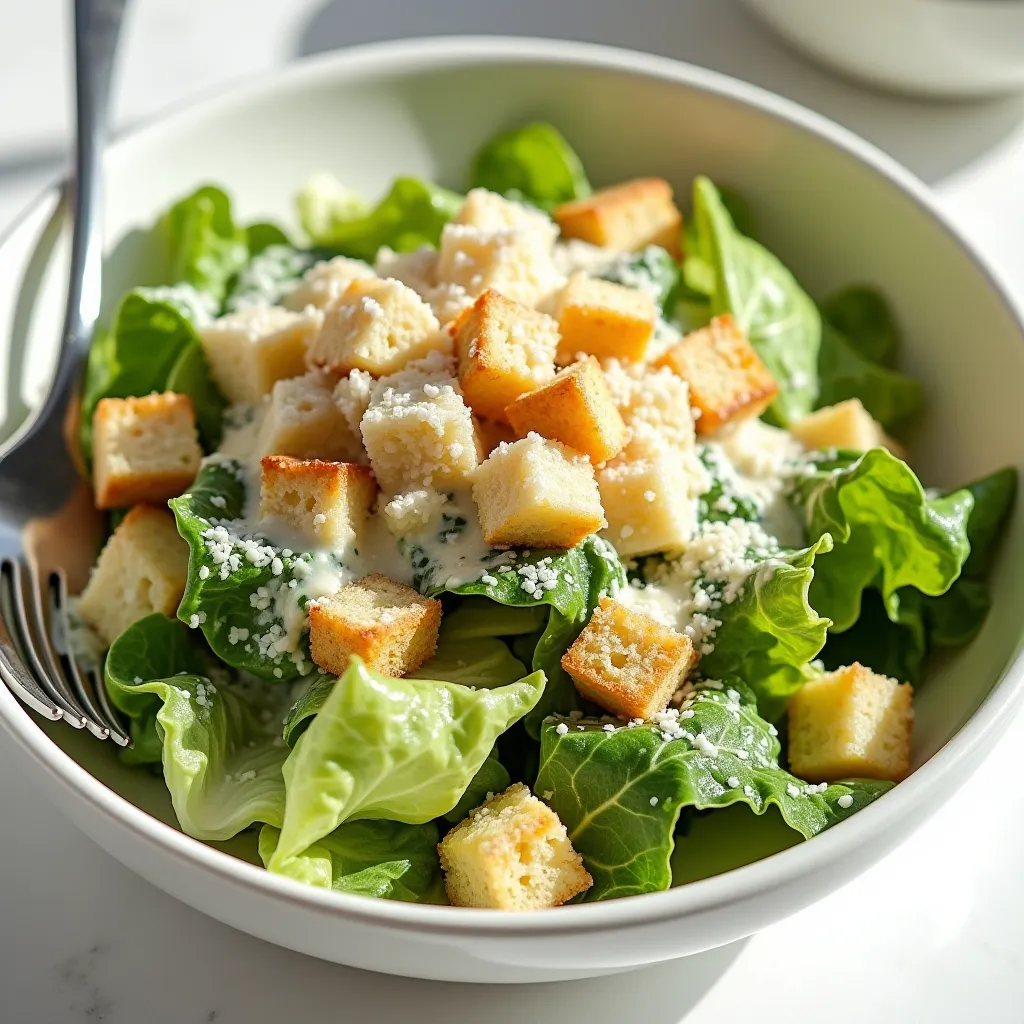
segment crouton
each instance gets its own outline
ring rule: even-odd
[[[555,227],[511,227],[494,230],[484,230],[468,224],[449,222],[442,231],[436,272],[438,284],[458,287],[474,299],[492,287],[510,298],[529,306],[534,305],[557,288],[562,280],[553,263],[552,255]]]
[[[212,377],[220,390],[231,403],[256,403],[271,390],[277,380],[301,375],[306,371],[307,346],[321,328],[322,314],[313,308],[297,312],[274,306],[254,306],[226,315],[201,328],[199,333]]]
[[[400,373],[383,378],[374,386],[370,404],[361,421],[362,438],[376,477],[384,491],[391,494],[412,489],[465,485],[478,464],[479,458],[472,416],[460,393],[451,362],[439,354],[417,362]]]
[[[276,382],[271,393],[269,405],[263,418],[257,443],[259,455],[284,455],[298,458],[354,462],[366,461],[357,422],[354,430],[335,401],[330,382],[320,371],[313,370],[301,377],[287,379]]]
[[[189,547],[178,533],[174,517],[168,509],[141,504],[133,507],[119,524],[103,549],[86,587],[78,601],[78,611],[82,618],[108,646],[134,622],[156,611],[170,617],[175,614],[186,585],[189,556]]]
[[[661,552],[683,550],[693,536],[697,523],[695,493],[703,490],[704,474],[695,472],[697,461],[663,444],[637,442],[629,444],[625,452],[597,470],[596,477],[608,526],[604,534],[622,557],[629,558]]]
[[[341,378],[336,384],[333,395],[335,403],[349,428],[356,437],[360,437],[360,423],[370,403],[372,391],[375,382],[373,377],[364,370],[352,370],[348,375]]]
[[[804,417],[790,427],[790,431],[808,451],[834,448],[866,451],[875,447],[884,447],[903,460],[906,454],[903,448],[885,433],[884,429],[867,411],[859,399],[854,398],[818,410]]]
[[[449,501],[449,496],[433,490],[419,489],[397,495],[384,505],[382,511],[385,524],[392,534],[400,537],[423,529],[438,518]]]
[[[180,494],[194,481],[202,456],[196,429],[193,403],[188,396],[171,392],[134,398],[105,398],[98,403],[93,418],[93,475],[95,503],[99,509],[123,508],[141,502],[160,503]]]
[[[854,777],[899,781],[908,774],[910,766],[910,743],[914,716],[911,686],[877,673],[855,662],[808,682],[790,698],[788,706],[788,753],[790,769],[798,776],[813,782],[827,782]]]
[[[323,311],[340,298],[353,280],[375,277],[374,271],[364,262],[340,256],[316,263],[306,271],[302,278],[284,298],[283,303],[290,310],[303,311],[308,305]]]
[[[517,439],[516,433],[508,423],[491,421],[483,418],[474,417],[474,420],[479,447],[484,458],[501,443],[511,443]]]
[[[593,880],[568,838],[565,827],[555,813],[520,783],[515,783],[508,790],[494,796],[451,830],[438,846],[449,903],[457,906],[517,911],[558,907],[592,886]]]
[[[578,239],[600,246],[625,251],[634,251],[648,245],[662,246],[676,259],[681,258],[682,216],[673,201],[672,187],[665,181],[660,179],[638,179],[598,191],[589,197],[563,204],[554,210],[554,216],[560,227],[563,237]]]
[[[681,452],[692,452],[695,447],[695,433],[693,413],[690,404],[690,390],[687,382],[666,367],[656,369],[646,366],[610,361],[603,366],[605,378],[624,423],[633,436],[643,432],[652,432],[666,444]]]
[[[556,359],[560,365],[571,363],[581,354],[591,354],[601,359],[643,360],[649,342],[653,334],[657,316],[654,300],[647,292],[575,273],[560,294],[557,303],[557,315],[561,340]]]
[[[370,668],[390,676],[401,677],[417,669],[435,654],[442,613],[440,601],[424,597],[411,588],[378,573],[341,587],[337,592],[310,604],[310,643],[312,659],[322,671],[339,676],[347,669],[350,655],[358,655]]]
[[[570,676],[580,694],[610,713],[626,719],[648,720],[656,713],[664,710],[694,664],[694,651],[689,637],[676,632],[644,613],[632,610],[616,600],[604,597],[594,612],[590,621],[562,658],[562,667]]]
[[[600,365],[593,356],[567,367],[549,382],[536,390],[521,396],[506,409],[507,417],[519,437],[524,437],[532,431],[546,438],[559,441],[587,455],[594,464],[601,464],[621,452],[627,438],[627,431],[603,375]]]
[[[454,342],[460,385],[464,398],[475,414],[500,422],[506,420],[505,408],[521,395],[531,391],[554,376],[554,357],[559,341],[558,325],[554,319],[507,298],[499,292],[489,288],[448,327]]]
[[[562,444],[531,434],[527,438],[497,447],[478,468],[473,485],[473,493],[484,538],[490,546],[526,546],[540,548],[571,548],[587,536],[606,526],[593,469],[588,458]]]
[[[430,352],[450,345],[431,309],[414,290],[394,279],[363,278],[352,281],[342,296],[327,309],[322,328],[309,345],[308,363],[336,374],[347,374],[354,369],[361,369],[378,376],[397,372],[410,361],[424,357]]]
[[[369,467],[350,463],[300,459],[269,454],[261,459],[262,476],[259,514],[262,521],[270,521],[293,533],[310,547],[327,547],[338,550],[358,541],[376,495],[377,486]]]
[[[547,234],[553,241],[555,229],[550,218],[541,211],[518,202],[507,199],[499,194],[483,188],[476,188],[469,191],[461,208],[452,221],[456,224],[465,225],[487,232],[519,228],[539,231]]]
[[[689,382],[691,403],[699,413],[695,423],[697,435],[709,435],[725,423],[738,419],[758,417],[776,397],[778,389],[776,382],[744,334],[727,313],[714,319],[708,326],[688,335],[665,354],[657,365],[665,366]]]

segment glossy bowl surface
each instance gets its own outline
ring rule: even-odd
[[[817,296],[855,280],[875,284],[890,297],[907,334],[903,364],[927,384],[931,405],[911,443],[915,463],[929,483],[952,486],[1024,457],[1020,412],[1024,381],[1024,330],[1021,315],[991,269],[943,217],[924,186],[876,149],[821,117],[748,85],[678,62],[612,49],[557,42],[460,38],[395,43],[359,48],[310,61],[174,114],[119,141],[109,152],[107,303],[145,272],[144,229],[169,201],[203,181],[222,181],[234,192],[242,217],[289,215],[292,192],[312,171],[327,168],[367,195],[380,193],[395,173],[421,174],[458,187],[473,149],[496,129],[530,118],[546,118],[563,127],[598,185],[642,174],[665,175],[684,198],[693,175],[702,172],[747,194],[757,214],[760,233]],[[1024,667],[1019,659],[1024,615],[1024,532],[1019,514],[992,579],[996,604],[979,640],[940,665],[920,694],[912,776],[880,801],[814,840],[739,869],[663,893],[523,915],[377,901],[310,889],[252,866],[252,842],[204,845],[177,831],[162,781],[118,764],[113,748],[63,726],[41,725],[0,686],[0,724],[21,752],[24,768],[63,811],[110,853],[159,887],[220,920],[280,945],[353,966],[409,976],[464,981],[538,981],[603,974],[705,950],[755,932],[841,886],[900,842],[976,769],[1018,702]],[[62,261],[52,193],[39,200],[0,246],[0,333],[30,383],[8,396],[8,420],[17,419],[45,373],[60,317]]]

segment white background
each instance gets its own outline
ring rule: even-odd
[[[367,1021],[618,1022],[642,1015],[645,1024],[912,1022],[1024,1022],[1024,798],[1017,751],[1024,743],[1021,719],[964,791],[911,841],[867,874],[822,903],[755,937],[700,957],[594,981],[516,988],[442,985],[370,975],[305,958],[234,932],[161,894],[115,863],[51,809],[20,772],[12,748],[0,737],[0,1023],[230,1024],[309,1020]],[[1024,97],[960,104],[933,104],[881,95],[838,80],[791,54],[731,0],[332,0],[134,0],[124,41],[115,122],[125,128],[183,100],[312,52],[400,35],[494,32],[580,38],[664,53],[743,77],[816,108],[881,145],[936,188],[946,207],[1024,297]],[[67,7],[58,0],[0,0],[0,231],[65,163],[70,118]]]

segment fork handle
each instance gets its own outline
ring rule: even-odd
[[[68,195],[73,221],[69,283],[62,341],[52,387],[36,422],[47,422],[48,416],[63,411],[78,386],[80,370],[86,358],[100,309],[102,274],[103,225],[102,160],[108,134],[109,104],[115,54],[127,0],[74,0],[76,127],[74,171]]]

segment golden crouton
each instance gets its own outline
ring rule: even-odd
[[[503,793],[495,795],[450,831],[438,846],[449,902],[455,906],[509,910],[513,911],[541,909],[559,906],[592,886],[593,880],[583,865],[582,859],[572,846],[562,822],[550,808],[532,795],[523,783],[515,783]]]
[[[505,297],[499,292],[489,288],[449,326],[449,331],[454,341],[460,385],[465,400],[476,414],[499,422],[505,420],[505,408],[521,395],[531,391],[554,376],[554,357],[559,341],[558,325],[552,318]]]
[[[905,459],[906,453],[900,445],[887,435],[882,427],[867,411],[859,399],[854,398],[818,410],[809,414],[790,427],[790,431],[809,451],[835,448],[865,451],[875,447],[885,447],[900,459]]]
[[[311,547],[342,548],[358,539],[376,495],[377,486],[369,467],[349,463],[299,459],[269,454],[261,459],[262,479],[260,497],[260,518],[274,520],[296,534]]]
[[[562,667],[572,678],[579,693],[608,712],[626,719],[648,719],[666,707],[694,663],[694,651],[689,637],[674,631],[644,613],[635,611],[608,597],[601,600],[590,621],[561,660]]]
[[[626,429],[597,360],[592,356],[571,365],[538,389],[521,396],[506,409],[507,417],[520,438],[533,431],[544,437],[559,441],[587,455],[594,464],[600,464],[615,456],[623,449],[627,436]]]
[[[360,422],[362,437],[376,477],[384,491],[391,494],[412,489],[466,485],[478,464],[479,458],[472,416],[460,393],[451,362],[435,352],[430,358],[415,362],[399,373],[380,379],[373,388],[370,403]]]
[[[271,393],[270,402],[261,425],[257,445],[259,455],[285,455],[303,459],[318,459],[357,462],[366,460],[357,424],[354,432],[336,402],[329,380],[319,371],[313,370],[305,375],[276,382]]]
[[[828,782],[853,777],[900,780],[908,774],[910,767],[910,742],[914,716],[911,686],[875,673],[857,662],[807,683],[790,698],[788,708],[789,765],[794,774],[813,782]]]
[[[643,443],[639,441],[630,444],[624,452],[597,470],[596,476],[608,526],[604,534],[624,559],[661,552],[683,550],[693,536],[697,523],[697,512],[694,494],[696,460],[662,443]]]
[[[708,326],[688,335],[665,354],[657,364],[669,368],[690,383],[690,401],[699,414],[695,426],[698,435],[708,435],[728,421],[759,416],[775,398],[778,388],[774,379],[744,334],[727,313],[714,319]]]
[[[662,246],[677,260],[681,255],[682,217],[674,203],[671,186],[662,179],[638,179],[598,191],[587,198],[566,203],[556,209],[553,214],[565,238],[575,238],[597,245],[624,251],[634,251],[648,245]]]
[[[616,361],[610,361],[603,366],[605,378],[624,423],[633,436],[653,433],[664,443],[681,452],[692,452],[695,447],[695,430],[688,383],[665,366],[655,369],[641,364],[623,364]]]
[[[571,363],[581,354],[591,354],[600,359],[642,360],[654,330],[657,314],[653,298],[646,292],[577,273],[572,276],[560,295],[557,304],[557,315],[561,340],[556,358],[560,365]]]
[[[397,372],[410,361],[424,357],[430,352],[450,345],[447,336],[440,333],[439,324],[430,308],[415,291],[398,280],[374,278],[354,279],[343,294],[326,311],[322,328],[310,343],[308,357],[309,364],[336,374],[347,374],[354,369],[361,369],[378,376]]]
[[[274,306],[254,306],[226,315],[201,328],[199,333],[212,377],[220,390],[231,403],[256,403],[271,390],[277,380],[301,375],[305,372],[307,346],[320,329],[323,314],[313,308],[297,312]]]
[[[347,669],[350,655],[359,655],[369,667],[386,675],[400,677],[416,670],[435,654],[442,613],[440,601],[424,597],[414,590],[379,574],[374,574],[342,587],[334,594],[310,604],[310,642],[312,659],[322,671],[339,676]]]
[[[501,443],[511,443],[517,439],[515,432],[508,423],[494,421],[483,418],[474,417],[477,437],[480,450],[485,458]]]
[[[339,256],[329,260],[318,262],[308,269],[298,283],[286,296],[283,303],[289,309],[302,311],[311,306],[323,311],[339,299],[353,280],[375,277],[374,271],[366,264],[361,261]]]
[[[94,480],[95,505],[101,509],[123,508],[141,502],[160,503],[179,495],[193,482],[203,455],[197,437],[193,403],[188,396],[171,392],[132,398],[105,398],[98,403],[93,418]]]
[[[368,372],[360,370],[352,370],[347,376],[343,376],[336,384],[333,395],[335,403],[354,437],[360,437],[360,423],[370,403],[374,379]]]
[[[168,509],[137,504],[127,513],[105,545],[77,605],[80,616],[108,646],[134,622],[156,611],[171,617],[175,614],[186,585],[189,556],[188,545],[177,532],[174,517]]]
[[[592,466],[586,457],[559,443],[531,434],[526,439],[498,446],[478,468],[473,485],[473,493],[484,538],[490,546],[525,546],[539,548],[570,548],[606,525]]]

